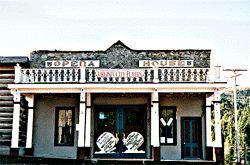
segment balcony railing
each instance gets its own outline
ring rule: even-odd
[[[214,73],[211,69],[205,68],[165,68],[143,69],[95,69],[89,68],[51,69],[23,69],[19,66],[15,66],[15,83],[25,83],[23,84],[32,83],[157,83],[176,82],[180,83],[185,82],[210,82],[216,79],[215,75],[220,75]]]

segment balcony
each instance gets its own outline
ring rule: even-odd
[[[64,83],[171,83],[202,82],[210,82],[219,81],[220,75],[219,71],[221,69],[218,67],[214,69],[204,68],[167,68],[133,69],[102,69],[82,68],[52,69],[41,68],[37,69],[23,69],[18,64],[15,68],[15,83],[24,84]]]

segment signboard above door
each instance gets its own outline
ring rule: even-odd
[[[68,67],[66,68],[71,67],[99,67],[100,65],[100,61],[98,60],[60,60],[58,61],[45,61],[45,67],[51,67],[51,68],[55,67],[59,68],[58,67],[62,68],[60,67]]]
[[[193,67],[194,65],[193,60],[139,60],[139,67]]]

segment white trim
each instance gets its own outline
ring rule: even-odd
[[[63,84],[59,83],[51,84],[8,84],[8,88],[33,88],[73,88],[71,89],[80,88],[132,88],[167,88],[165,87],[174,88],[215,88],[226,87],[226,82],[224,83],[161,83],[157,84],[153,83],[142,83],[134,84],[112,83],[109,84],[105,83],[95,83],[77,84],[73,83]]]
[[[147,92],[149,93],[153,92],[155,88],[157,88],[159,93],[170,92],[205,92],[214,92],[216,88],[220,89],[225,88],[226,84],[222,83],[215,84],[215,83],[207,84],[209,83],[202,84],[204,83],[198,84],[200,83],[181,83],[155,84],[149,83],[151,84],[9,84],[8,87],[12,90],[12,94],[17,88],[21,93],[80,93],[82,88],[84,88],[86,92],[97,93],[101,92],[102,93],[127,92],[143,93]]]

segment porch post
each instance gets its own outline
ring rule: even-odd
[[[31,95],[26,95],[26,99],[28,102],[28,114],[27,129],[26,146],[25,151],[25,155],[27,155],[32,156],[33,154],[32,142],[33,134],[33,122],[34,106],[34,94],[29,94]]]
[[[222,147],[221,129],[220,111],[220,92],[218,88],[217,88],[214,94],[214,103],[215,119],[215,147]]]
[[[222,135],[221,128],[220,111],[220,102],[221,104],[220,97],[220,91],[218,87],[214,93],[214,105],[215,121],[215,148],[216,162],[221,163],[223,162],[224,156],[224,149],[222,147]]]
[[[21,105],[20,98],[20,93],[16,88],[15,91],[13,93],[14,99],[13,97],[14,103],[13,119],[12,130],[12,135],[11,142],[10,155],[19,155],[19,129],[20,113],[20,103]]]
[[[209,94],[206,94],[206,160],[213,160],[213,150],[211,129],[211,113],[212,103],[212,99]]]
[[[156,87],[155,90],[152,94],[152,98],[151,96],[152,101],[151,106],[152,104],[151,111],[151,143],[152,147],[153,159],[155,161],[160,161],[161,157],[160,149],[159,136],[159,103],[158,94],[158,90]]]
[[[80,95],[80,99],[79,114],[79,124],[77,126],[78,136],[78,140],[77,155],[77,159],[84,159],[86,157],[85,148],[85,130],[86,114],[86,91],[85,93],[84,89],[81,89]]]
[[[90,149],[91,144],[90,146],[91,138],[91,93],[87,93],[87,100],[86,115],[86,136],[85,143],[85,147],[89,147]]]
[[[79,113],[79,117],[78,132],[78,147],[84,147],[85,145],[85,104],[86,106],[85,97],[85,93],[84,89],[81,89],[80,98],[80,104],[79,109],[80,107]]]

